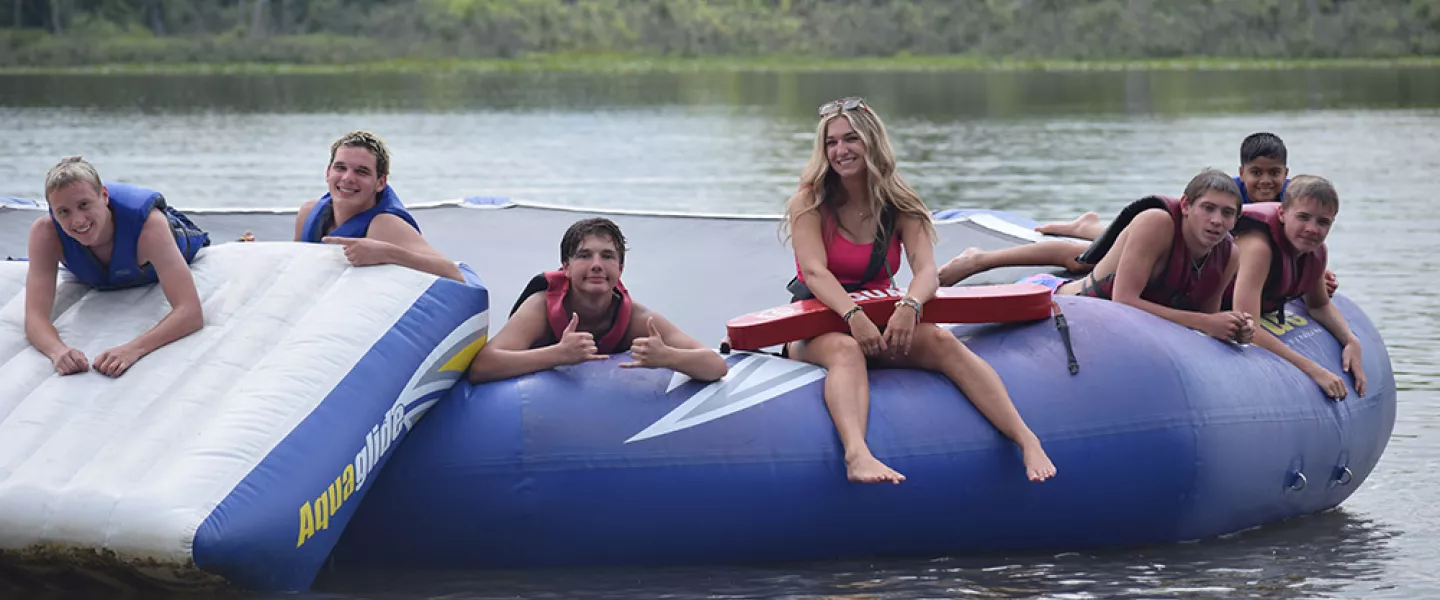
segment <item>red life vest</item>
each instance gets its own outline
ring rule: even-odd
[[[1140,295],[1145,300],[1180,310],[1199,311],[1203,300],[1230,283],[1223,278],[1235,245],[1233,238],[1229,234],[1210,251],[1199,270],[1193,267],[1194,261],[1185,244],[1182,231],[1183,217],[1180,200],[1171,197],[1155,196],[1144,200],[1159,199],[1170,214],[1174,225],[1172,245],[1162,277],[1157,281],[1149,282]],[[1113,298],[1114,277],[1108,277],[1089,290],[1088,295],[1109,299]],[[1098,264],[1099,256],[1093,259]]]
[[[1280,202],[1266,202],[1245,205],[1236,226],[1236,231],[1263,230],[1269,232],[1267,237],[1271,250],[1271,264],[1261,294],[1261,311],[1268,314],[1282,309],[1289,301],[1302,296],[1314,287],[1323,276],[1328,261],[1328,252],[1325,245],[1310,253],[1299,253],[1286,237],[1279,216]],[[1227,298],[1233,297],[1233,282],[1226,294]]]
[[[550,333],[555,343],[559,341],[570,321],[571,315],[565,308],[563,302],[571,283],[563,272],[558,270],[542,273],[546,284],[545,295],[547,317],[550,327]],[[626,337],[632,314],[632,301],[623,283],[617,282],[615,290],[618,302],[611,327],[603,335],[597,334],[595,338],[598,352],[604,354],[627,351],[630,347]]]

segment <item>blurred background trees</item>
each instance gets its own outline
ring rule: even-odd
[[[841,58],[862,56],[949,55],[1023,59],[1107,59],[1197,57],[1276,58],[1376,58],[1440,54],[1440,0],[0,0],[0,61],[3,65],[84,64],[102,62],[209,62],[254,61],[341,63],[394,58],[504,58],[536,53],[606,53],[681,57],[791,55]]]

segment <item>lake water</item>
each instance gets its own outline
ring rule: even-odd
[[[495,194],[554,204],[649,210],[775,214],[795,183],[813,142],[816,105],[837,97],[862,94],[889,125],[904,175],[932,208],[998,207],[1047,221],[1094,209],[1105,215],[1143,194],[1178,194],[1193,173],[1208,165],[1235,172],[1240,141],[1254,131],[1274,131],[1289,144],[1292,174],[1319,173],[1335,181],[1344,202],[1329,244],[1343,292],[1362,305],[1386,337],[1400,391],[1398,421],[1386,455],[1362,488],[1338,510],[1204,542],[1119,551],[680,569],[451,573],[362,579],[321,576],[311,598],[718,597],[855,598],[1009,597],[1094,598],[1117,597],[1412,598],[1440,596],[1440,481],[1434,474],[1440,463],[1440,302],[1433,293],[1439,217],[1431,202],[1440,165],[1440,69],[1334,70],[1309,71],[899,73],[467,74],[0,76],[0,196],[41,197],[44,172],[63,154],[85,154],[107,178],[161,188],[173,204],[183,207],[294,207],[321,194],[329,143],[349,129],[370,128],[388,141],[394,154],[391,183],[408,203]]]

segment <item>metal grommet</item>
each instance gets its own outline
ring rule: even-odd
[[[1303,472],[1296,471],[1292,480],[1289,486],[1290,489],[1294,491],[1304,490],[1308,483],[1307,479]]]
[[[1348,466],[1340,468],[1336,481],[1340,485],[1349,485],[1353,480],[1353,472]]]

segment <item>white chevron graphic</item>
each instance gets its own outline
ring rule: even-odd
[[[697,391],[686,401],[656,422],[626,441],[630,443],[664,435],[699,425],[749,408],[824,378],[827,372],[818,366],[763,354],[749,354],[732,366],[725,378],[712,383]],[[690,380],[687,376],[677,373],[672,378],[667,388],[667,394]]]

